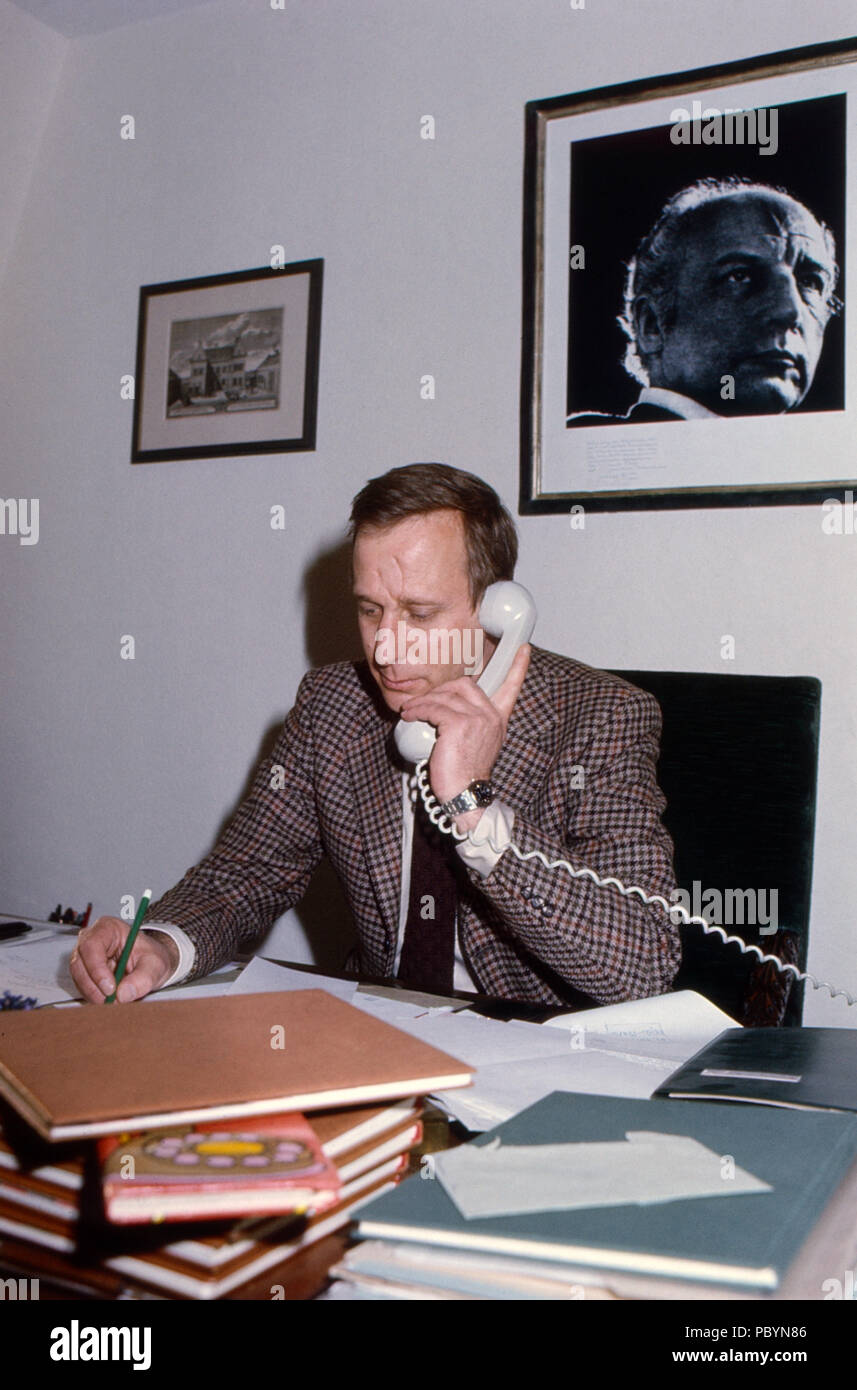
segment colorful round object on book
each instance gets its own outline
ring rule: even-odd
[[[171,1171],[193,1168],[200,1172],[209,1171],[238,1173],[243,1170],[278,1169],[282,1171],[308,1169],[317,1166],[310,1150],[300,1142],[279,1137],[274,1134],[258,1134],[221,1131],[207,1133],[193,1128],[145,1136],[139,1144],[139,1152],[145,1157],[146,1171],[166,1175]],[[125,1148],[126,1155],[137,1146],[133,1142]]]

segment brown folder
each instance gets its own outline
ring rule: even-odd
[[[60,1140],[198,1120],[327,1108],[418,1095],[470,1084],[472,1068],[321,990],[298,991],[131,1004],[3,1012],[0,1016],[0,1094],[47,1139]]]

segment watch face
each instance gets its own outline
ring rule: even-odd
[[[482,780],[473,782],[468,789],[474,796],[479,807],[486,807],[490,805],[494,799],[495,795],[495,791],[492,782]]]

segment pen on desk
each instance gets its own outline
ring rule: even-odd
[[[105,1002],[109,1004],[116,1001],[116,992],[124,975],[131,952],[139,931],[140,925],[150,902],[153,890],[147,889],[142,896],[133,923],[118,961],[115,973],[115,987],[113,992],[107,996]]]

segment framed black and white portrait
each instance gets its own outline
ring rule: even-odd
[[[577,503],[592,510],[775,504],[814,501],[855,484],[855,359],[846,330],[846,261],[852,213],[845,149],[854,138],[857,103],[857,41],[850,40],[528,104],[526,115],[522,399],[521,511],[560,512]]]
[[[206,457],[311,450],[315,448],[323,261],[309,261],[141,287],[140,295],[132,463]]]

